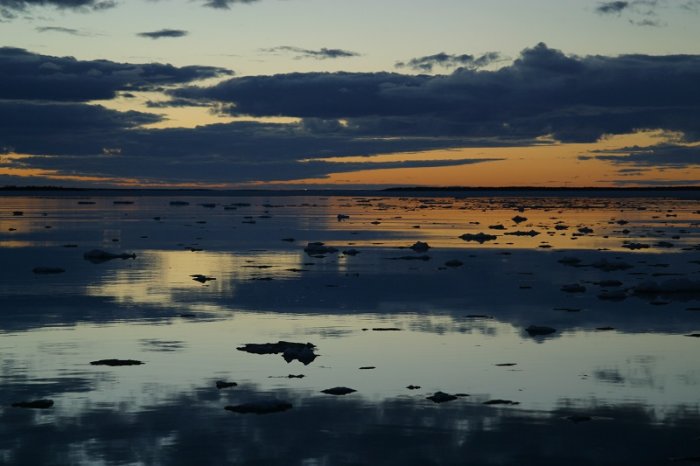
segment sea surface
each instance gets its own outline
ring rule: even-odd
[[[0,465],[221,465],[635,465],[700,464],[700,202],[694,195],[609,197],[546,194],[525,196],[424,194],[384,196],[146,196],[52,193],[0,197]],[[299,358],[282,344],[252,353],[246,343],[306,342]],[[105,359],[132,360],[142,364],[115,366],[90,364]],[[17,407],[12,404],[51,399],[51,407]],[[322,392],[336,386],[355,390],[342,396]],[[123,256],[113,258],[85,255],[96,250]],[[439,392],[450,396],[441,403],[428,398]],[[275,411],[241,414],[240,409]],[[219,389],[216,382],[236,383]]]

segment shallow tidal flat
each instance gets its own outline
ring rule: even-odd
[[[64,196],[0,197],[0,418],[0,464],[59,464],[476,465],[621,465],[700,464],[700,201],[654,197],[613,198],[541,197],[330,197]]]

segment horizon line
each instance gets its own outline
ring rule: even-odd
[[[137,191],[162,192],[278,192],[323,192],[344,191],[407,192],[421,192],[436,191],[443,192],[498,191],[700,191],[700,185],[670,185],[648,186],[613,186],[609,187],[595,186],[523,186],[519,185],[513,186],[418,186],[366,187],[353,188],[343,187],[278,188],[190,188],[146,187],[142,188],[134,187],[74,187],[47,185],[30,185],[24,186],[6,185],[0,187],[0,192],[27,191],[69,191],[76,192],[99,191],[118,191],[122,192]]]

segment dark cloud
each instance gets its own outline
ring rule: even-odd
[[[224,184],[259,181],[278,182],[309,178],[323,178],[332,173],[342,173],[363,170],[457,166],[490,162],[498,159],[422,160],[424,161],[334,163],[315,160],[303,162],[281,158],[279,160],[254,162],[228,159],[219,157],[184,157],[178,160],[119,155],[113,156],[104,153],[94,156],[39,157],[21,160],[21,167],[51,170],[57,170],[62,173],[78,174],[88,176],[104,177],[108,179],[136,179],[150,183],[209,183]]]
[[[159,120],[155,116],[134,112],[126,114],[84,104],[69,104],[54,107],[39,103],[28,109],[17,105],[0,108],[2,115],[21,114],[22,118],[0,120],[0,148],[19,153],[41,155],[21,160],[22,167],[48,169],[84,175],[134,178],[172,182],[210,182],[227,183],[261,180],[289,180],[308,177],[322,177],[334,172],[345,172],[373,168],[407,168],[461,165],[492,161],[497,159],[417,160],[378,163],[370,158],[350,163],[329,162],[318,159],[327,157],[364,156],[385,153],[455,147],[470,143],[447,138],[399,138],[388,140],[354,136],[318,122],[302,122],[295,124],[281,124],[245,122],[211,125],[194,128],[144,129],[136,126]]]
[[[596,152],[592,157],[599,160],[603,160],[618,164],[632,165],[636,167],[675,168],[683,168],[693,166],[700,166],[700,146],[689,146],[670,144],[662,144],[649,147],[637,147],[637,146],[622,148],[617,150]]]
[[[664,25],[661,21],[653,19],[649,19],[635,20],[630,19],[629,22],[634,25],[640,26],[655,27],[660,27]]]
[[[681,3],[681,8],[688,11],[697,12],[700,10],[700,0],[687,0]]]
[[[617,14],[629,8],[631,3],[627,1],[613,1],[609,2],[600,3],[596,9],[597,12],[603,14]]]
[[[204,0],[204,6],[216,9],[230,9],[233,5],[240,4],[248,4],[255,3],[261,0]]]
[[[105,0],[0,0],[0,7],[21,10],[29,7],[42,6],[49,6],[64,9],[103,9],[113,7],[116,3],[115,1]]]
[[[0,17],[13,18],[19,13],[24,13],[35,7],[51,7],[64,10],[71,10],[87,12],[88,11],[98,11],[112,8],[116,5],[116,1],[112,0],[0,0]]]
[[[599,14],[603,15],[621,17],[627,18],[628,23],[636,26],[655,27],[659,27],[667,24],[659,18],[664,12],[676,10],[697,13],[700,4],[700,0],[632,0],[630,1],[612,1],[599,3],[595,10]]]
[[[261,116],[273,116],[282,115],[303,117],[336,118],[362,116],[376,114],[399,114],[401,107],[410,112],[411,102],[393,98],[385,94],[393,90],[413,88],[418,90],[426,83],[426,78],[389,73],[295,73],[267,76],[253,76],[227,81],[217,86],[206,88],[187,88],[174,93],[175,96],[235,103],[236,109],[232,109],[234,113]]]
[[[697,182],[692,180],[674,179],[663,178],[647,179],[632,178],[628,179],[606,179],[596,180],[600,182],[608,183],[612,182],[617,185],[622,187],[629,186],[654,187],[654,188],[675,186],[676,187],[694,187],[698,186]],[[654,173],[658,176],[660,173]],[[625,176],[624,174],[619,176]]]
[[[146,32],[137,33],[136,35],[141,37],[153,39],[168,38],[177,38],[186,36],[188,33],[187,31],[175,29],[164,29],[156,31]]]
[[[110,130],[123,129],[160,121],[162,117],[152,114],[133,111],[123,112],[107,109],[99,105],[89,105],[77,103],[53,103],[26,101],[0,101],[0,133],[6,139],[9,132],[18,135],[24,133],[30,137],[36,132],[46,134],[49,138],[53,134],[59,134],[67,129],[74,128],[84,131],[96,128]]]
[[[116,7],[120,2],[117,0],[0,0],[0,18],[11,19],[16,18],[18,14],[26,14],[36,8],[41,7],[49,7],[61,10],[70,10],[82,12],[91,12],[104,10]],[[261,0],[196,0],[205,7],[216,9],[229,9],[235,5],[242,4],[250,4],[259,2]]]
[[[119,133],[125,133],[130,129],[145,124],[158,122],[162,118],[156,115],[132,111],[122,112],[107,109],[101,106],[75,103],[54,103],[23,101],[0,101],[0,153],[21,150],[31,154],[100,154],[105,146],[114,145]]]
[[[179,84],[201,79],[230,74],[226,69],[203,66],[193,66],[177,67],[171,65],[154,63],[146,64],[125,64],[102,60],[77,60],[71,57],[56,57],[36,54],[22,49],[5,47],[0,49],[0,99],[68,101],[83,101],[113,98],[118,91],[152,90],[164,85]]]
[[[690,55],[650,56],[646,55],[598,56],[576,57],[540,44],[525,51],[510,65],[494,71],[459,69],[446,76],[414,76],[392,73],[300,73],[234,78],[211,87],[191,87],[172,91],[176,97],[229,103],[228,111],[233,115],[276,116],[346,120],[345,131],[361,134],[392,136],[403,135],[515,138],[522,139],[550,136],[562,141],[591,142],[607,134],[623,134],[645,129],[664,129],[682,132],[690,139],[700,137],[700,97],[696,83],[700,81],[700,56]]]
[[[397,62],[395,66],[398,68],[410,68],[416,70],[428,72],[432,71],[434,67],[452,68],[461,67],[472,69],[478,69],[493,63],[501,59],[501,55],[496,52],[490,52],[477,57],[469,54],[453,55],[442,52],[437,54],[414,58],[406,62]]]
[[[104,61],[79,61],[74,59],[42,56],[19,49],[0,49],[0,141],[0,150],[35,156],[12,162],[14,167],[50,169],[65,173],[110,177],[124,177],[175,182],[228,182],[262,180],[283,180],[370,168],[422,167],[458,165],[485,162],[492,159],[387,162],[376,163],[372,160],[341,164],[318,160],[330,156],[351,156],[456,147],[470,144],[467,140],[447,137],[434,138],[411,135],[399,138],[371,137],[356,128],[347,127],[336,119],[308,118],[294,124],[269,124],[246,122],[203,126],[195,128],[147,129],[142,126],[162,120],[158,115],[138,112],[120,112],[80,102],[119,95],[133,95],[128,91],[156,89],[160,86],[223,74],[221,69],[193,67],[177,68],[167,65],[127,65]],[[202,99],[176,98],[167,105],[199,106],[212,104]],[[151,103],[152,108],[163,104]]]
[[[162,101],[147,101],[146,106],[150,108],[159,108],[182,107],[211,107],[210,103],[189,99],[179,98]],[[132,98],[135,96],[127,94],[121,94],[122,97]]]
[[[356,52],[340,49],[336,49],[322,48],[317,50],[307,49],[291,46],[279,46],[274,48],[263,49],[263,51],[271,53],[290,53],[296,55],[297,58],[333,59],[338,58],[344,58],[361,56]]]
[[[56,32],[61,33],[78,36],[85,35],[85,34],[76,29],[68,28],[64,27],[48,26],[42,27],[36,27],[35,30],[40,33],[49,32]]]
[[[213,110],[234,115],[298,117],[300,121],[289,124],[242,121],[189,128],[151,129],[142,125],[159,121],[159,116],[136,112],[118,112],[76,102],[189,81],[224,72],[215,68],[177,68],[166,65],[131,65],[40,56],[19,49],[0,49],[0,78],[0,144],[0,148],[34,156],[13,162],[28,168],[41,168],[76,174],[180,182],[227,182],[288,180],[370,168],[424,167],[486,162],[491,159],[466,160],[410,161],[375,164],[372,159],[339,164],[321,160],[330,157],[360,156],[464,147],[535,145],[542,136],[565,141],[591,142],[609,134],[626,134],[641,130],[666,130],[678,133],[677,142],[700,141],[700,97],[696,83],[700,81],[700,57],[691,55],[652,56],[642,55],[576,57],[540,44],[524,51],[512,64],[496,70],[458,69],[446,76],[408,75],[396,73],[302,73],[234,78],[213,86],[169,90],[172,101],[150,106],[211,106]],[[594,157],[630,156],[626,154],[594,153]]]

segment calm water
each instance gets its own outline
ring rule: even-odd
[[[532,198],[172,197],[0,197],[0,405],[0,464],[99,464],[422,465],[625,465],[692,464],[700,455],[700,339],[688,336],[700,332],[700,201],[651,198],[621,199]],[[315,344],[318,357],[308,365],[285,361],[280,354],[259,355],[237,350],[243,344],[283,341]],[[291,410],[261,415],[230,412],[224,406],[271,400],[290,402]],[[137,256],[96,263],[84,259],[83,253],[95,249]],[[94,366],[89,362],[109,358],[140,360],[143,365],[122,367]],[[49,410],[11,407],[12,403],[49,398],[55,403]],[[303,248],[315,240],[337,248],[338,252],[309,255]],[[439,404],[425,398],[438,391],[465,396]],[[357,390],[341,397],[320,392],[336,385]],[[552,327],[555,333],[533,336],[524,329],[532,325]],[[482,233],[497,236],[485,242],[466,241],[459,236]],[[34,267],[60,267],[64,273],[36,274]],[[425,253],[408,249],[418,240],[431,245]],[[194,273],[217,279],[201,283],[191,279]],[[216,381],[237,382],[236,387],[217,389]],[[497,398],[519,404],[484,404]]]

